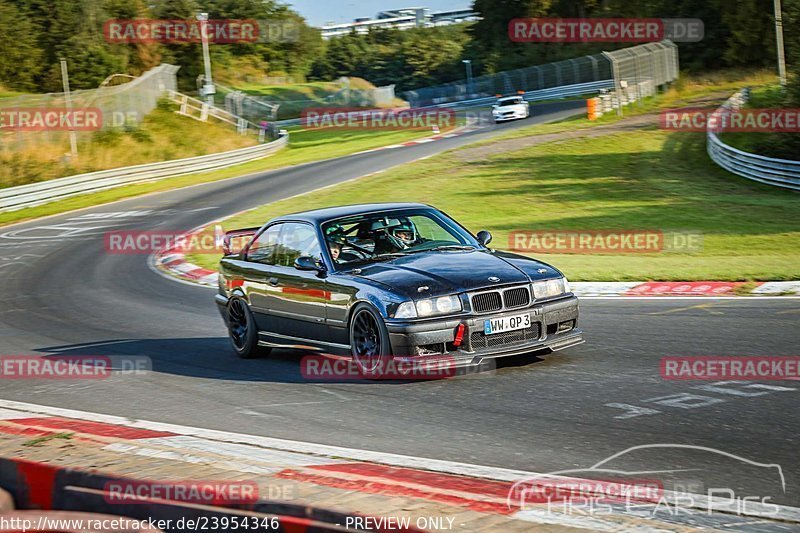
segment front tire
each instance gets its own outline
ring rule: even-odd
[[[380,314],[370,306],[365,304],[359,304],[354,311],[350,323],[350,336],[351,354],[362,376],[369,378],[380,378],[385,374],[388,362],[392,360],[392,351],[388,331]]]
[[[228,305],[227,311],[229,338],[233,349],[240,358],[247,359],[254,358],[263,355],[267,355],[271,350],[270,348],[258,346],[258,332],[254,318],[245,300],[238,298],[232,298]]]

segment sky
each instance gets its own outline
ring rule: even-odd
[[[472,5],[472,0],[282,0],[281,3],[289,4],[307,20],[310,25],[319,27],[328,22],[349,22],[358,17],[374,17],[379,11],[411,7],[427,7],[432,12],[468,8]]]

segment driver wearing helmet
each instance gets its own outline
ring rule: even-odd
[[[347,242],[345,233],[342,227],[338,224],[334,224],[326,229],[325,233],[326,239],[331,257],[335,263],[338,261],[342,248]]]
[[[416,227],[412,221],[404,217],[397,220],[398,224],[392,225],[386,228],[386,236],[388,241],[397,251],[401,251],[411,247],[419,243],[420,239]]]

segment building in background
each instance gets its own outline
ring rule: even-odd
[[[429,27],[447,25],[467,21],[473,21],[479,18],[477,13],[469,8],[431,13],[428,8],[420,7],[407,8],[387,10],[379,12],[375,18],[360,17],[349,23],[332,23],[324,25],[321,29],[322,37],[326,39],[347,34],[353,31],[360,33],[367,33],[369,29],[378,27],[404,29],[419,27]]]

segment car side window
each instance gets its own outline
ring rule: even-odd
[[[258,236],[254,242],[250,246],[247,252],[247,260],[265,264],[274,264],[274,255],[275,249],[281,229],[285,224],[277,224],[270,227]]]
[[[285,223],[277,244],[275,251],[275,264],[283,266],[293,266],[296,259],[301,256],[310,256],[319,259],[321,254],[321,250],[315,229],[312,225],[301,223]]]

